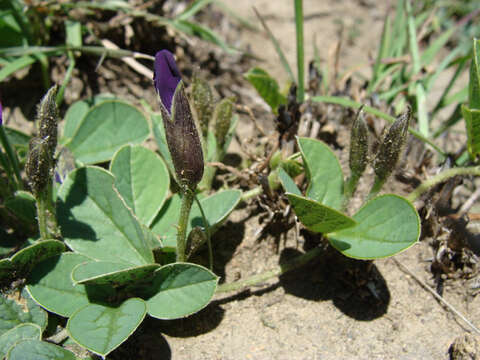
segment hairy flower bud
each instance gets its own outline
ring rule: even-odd
[[[39,132],[38,137],[43,140],[44,140],[48,148],[48,151],[53,161],[57,143],[58,112],[56,102],[56,97],[58,89],[58,85],[53,85],[48,91],[42,99],[37,109],[37,118],[36,118],[39,128]]]
[[[33,193],[37,196],[43,191],[47,189],[48,183],[52,181],[53,173],[55,166],[55,161],[54,157],[57,144],[57,135],[58,113],[55,98],[59,86],[56,85],[50,88],[39,104],[37,110],[37,115],[36,119],[38,123],[39,131],[38,136],[31,139],[29,145],[29,149],[25,169],[29,184],[32,189]]]
[[[52,161],[48,145],[46,141],[37,137],[33,137],[29,143],[29,151],[25,167],[28,182],[35,196],[36,196],[46,189],[49,181],[51,181],[52,173]]]
[[[192,94],[193,106],[195,110],[197,117],[198,122],[200,126],[203,137],[206,139],[207,137],[209,125],[210,120],[212,117],[214,106],[214,101],[212,92],[210,87],[208,83],[203,79],[197,76],[194,76],[192,86]]]
[[[362,175],[366,167],[368,160],[368,131],[363,112],[362,107],[358,112],[351,128],[350,145],[349,164],[352,176],[359,177]]]
[[[167,143],[175,170],[177,179],[181,185],[187,185],[192,191],[202,178],[204,169],[203,153],[199,137],[192,114],[190,107],[179,72],[172,54],[166,50],[162,50],[156,54],[154,68],[154,82],[156,90],[160,97],[160,104]]]
[[[214,120],[215,118],[215,136],[218,144],[221,148],[225,143],[226,137],[230,128],[233,114],[233,106],[235,101],[235,97],[230,97],[224,99],[218,103],[215,109]]]
[[[376,182],[384,182],[391,174],[396,166],[405,142],[408,131],[409,124],[412,114],[411,107],[408,106],[405,113],[401,114],[391,126],[385,135],[382,142],[379,147],[374,163],[374,169],[376,176]]]

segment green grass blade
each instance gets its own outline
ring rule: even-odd
[[[390,49],[391,37],[392,33],[391,32],[391,27],[390,18],[389,14],[387,14],[384,21],[381,37],[380,46],[375,63],[373,69],[373,74],[368,86],[367,91],[370,94],[374,88],[375,83],[382,73],[385,68],[385,64],[382,64],[382,59],[387,57]]]
[[[421,134],[427,138],[429,137],[429,122],[427,109],[426,104],[426,95],[425,90],[422,83],[418,82],[416,85],[416,96],[417,108],[418,120],[419,130]]]
[[[416,33],[415,18],[412,12],[411,2],[407,0],[405,4],[406,5],[407,19],[408,28],[409,46],[413,69],[413,74],[418,74],[421,69],[421,64]]]
[[[303,27],[304,23],[303,10],[303,0],[295,0],[295,13],[296,33],[297,55],[297,74],[298,78],[297,99],[298,103],[303,103],[304,99],[304,41],[304,34]]]
[[[332,96],[316,96],[312,97],[312,101],[317,102],[322,102],[327,103],[336,104],[354,109],[358,109],[362,104],[358,102],[348,99],[340,97]],[[446,156],[445,152],[429,139],[424,137],[422,134],[410,127],[408,128],[409,132],[414,136],[429,145],[442,156]],[[395,121],[395,117],[387,114],[375,108],[365,105],[364,104],[363,111],[382,118],[392,124]]]
[[[292,70],[278,41],[273,34],[261,15],[260,14],[254,6],[253,9],[256,15],[260,21],[269,38],[273,45],[282,65],[287,73],[291,81],[291,82],[295,83],[295,77]]]
[[[174,19],[177,20],[187,20],[192,17],[198,12],[211,3],[215,1],[213,0],[196,0]]]
[[[9,63],[0,70],[0,81],[2,81],[7,77],[15,72],[28,66],[34,63],[36,60],[35,58],[31,56],[26,55],[16,59]]]

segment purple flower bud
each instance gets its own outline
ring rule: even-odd
[[[156,90],[160,97],[161,109],[167,144],[170,152],[178,183],[184,185],[193,190],[202,178],[204,169],[204,164],[202,147],[187,97],[184,89],[184,85],[172,54],[166,50],[162,50],[156,54],[154,66],[154,83]]]
[[[167,50],[161,50],[155,55],[154,70],[154,83],[156,90],[160,97],[162,104],[171,115],[172,100],[176,89],[181,79],[181,75],[178,69],[172,53]]]

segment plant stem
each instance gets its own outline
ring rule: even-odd
[[[322,249],[318,247],[309,251],[304,254],[297,257],[293,260],[284,264],[281,264],[275,268],[271,270],[258,275],[253,276],[244,280],[228,283],[223,284],[217,287],[216,293],[221,293],[240,290],[247,287],[263,282],[271,278],[279,276],[305,265],[317,256],[321,254]]]
[[[192,204],[195,197],[194,191],[187,188],[183,193],[181,205],[180,216],[178,223],[177,242],[177,251],[176,262],[184,262],[185,260],[186,234],[189,216]]]
[[[378,194],[385,183],[386,179],[378,179],[376,176],[375,179],[371,189],[367,198],[367,200],[369,200],[376,196]]]
[[[40,235],[40,240],[47,240],[49,237],[48,233],[47,218],[47,206],[46,202],[48,201],[47,198],[48,194],[46,192],[42,192],[35,195],[36,201],[37,213],[37,217]]]
[[[209,259],[209,269],[212,270],[213,268],[213,252],[212,248],[210,232],[210,228],[209,224],[199,200],[198,199],[196,195],[195,196],[195,200],[200,210],[202,217],[202,219],[204,224],[207,237],[207,243]]]
[[[240,200],[244,202],[250,199],[263,193],[263,191],[262,187],[259,186],[243,193]]]
[[[298,78],[297,101],[302,104],[304,100],[304,36],[303,27],[304,23],[303,10],[303,0],[295,0],[295,11],[296,33],[297,57],[297,74]]]
[[[460,167],[448,169],[436,175],[431,178],[426,180],[421,184],[411,193],[406,197],[409,201],[413,202],[424,193],[436,185],[447,180],[452,177],[462,175],[467,175],[480,176],[480,165],[475,167]]]
[[[344,202],[343,208],[345,209],[348,204],[349,201],[353,195],[356,189],[359,180],[361,176],[352,173],[345,183],[344,190],[345,197]]]

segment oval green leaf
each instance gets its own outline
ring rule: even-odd
[[[235,190],[224,190],[216,193],[200,200],[201,204],[210,227],[211,234],[213,234],[239,203],[241,196],[241,191]],[[167,201],[157,217],[156,221],[152,224],[152,231],[160,236],[164,246],[176,248],[176,237],[177,231],[176,227],[178,220],[181,204],[181,200],[180,195],[176,194]],[[203,227],[203,222],[198,205],[194,203],[191,210],[187,230],[187,235],[193,227],[198,226]]]
[[[86,164],[92,164],[110,160],[113,155],[119,148],[128,143],[135,144],[143,142],[147,137],[149,133],[149,128],[148,123],[144,115],[135,107],[125,102],[115,100],[111,101],[105,101],[92,107],[77,126],[74,134],[71,140],[67,145],[73,153],[77,161]]]
[[[71,253],[63,253],[62,255],[50,258],[38,264],[33,270],[30,276],[27,280],[27,290],[33,299],[39,304],[47,310],[65,317],[71,316],[75,311],[89,303],[89,296],[92,297],[108,296],[108,289],[104,287],[93,287],[89,288],[88,297],[85,285],[74,285],[71,279],[71,274],[74,267],[81,263],[92,261],[87,257],[79,254]]]
[[[150,264],[154,262],[153,255],[148,246],[142,227],[125,205],[123,201],[117,194],[113,186],[114,178],[109,172],[97,167],[85,167],[71,172],[59,190],[57,206],[57,217],[66,244],[74,251],[100,261],[121,262],[135,266],[139,265]]]
[[[264,101],[271,107],[272,110],[276,115],[279,105],[286,103],[286,99],[284,95],[280,92],[278,82],[273,78],[264,70],[260,68],[256,67],[249,70],[244,76],[255,88]]]
[[[114,286],[129,285],[144,281],[153,274],[156,269],[160,267],[160,265],[156,264],[145,265],[137,267],[128,267],[128,265],[121,263],[101,262],[90,262],[77,265],[73,270],[72,275],[72,279],[75,283],[82,284],[94,284],[98,285],[109,284]]]
[[[154,295],[148,298],[147,302],[147,311],[150,316],[160,319],[175,319],[185,317],[197,312],[206,306],[210,301],[214,294],[218,281],[218,277],[209,270],[199,265],[188,263],[175,263],[166,265],[157,270],[152,286],[150,290]]]
[[[343,202],[344,183],[342,170],[337,158],[331,149],[324,143],[318,140],[310,138],[298,138],[298,144],[304,160],[305,166],[309,181],[309,185],[306,192],[306,196],[322,204],[337,210],[341,209]]]
[[[17,326],[4,333],[0,337],[0,359],[4,358],[11,347],[22,340],[29,339],[34,339],[41,340],[42,331],[39,325],[28,323],[17,325]]]
[[[375,198],[362,207],[353,217],[357,223],[354,227],[328,234],[328,239],[333,246],[347,256],[360,259],[373,259],[391,256],[410,247],[418,241],[420,234],[420,220],[417,212],[411,203],[398,195],[388,194]]]
[[[132,210],[141,223],[150,226],[163,205],[170,185],[170,178],[167,167],[159,156],[152,151],[145,148],[139,145],[126,145],[119,150],[114,156],[110,166],[110,170],[115,177],[115,186],[127,204]]]
[[[39,326],[43,330],[47,324],[47,313],[39,306],[23,291],[20,298],[10,299],[6,298],[4,295],[0,296],[0,335],[20,324],[25,323],[33,323]],[[26,303],[26,309],[24,308]]]
[[[35,199],[31,193],[24,191],[17,191],[14,196],[5,200],[4,206],[20,220],[26,224],[31,225],[36,224],[36,210]]]
[[[294,209],[296,215],[304,226],[311,231],[325,234],[331,232],[336,231],[354,226],[356,224],[355,220],[340,212],[334,209],[330,208],[315,201],[301,196],[289,193],[286,193],[290,203]]]
[[[283,168],[279,167],[277,171],[280,181],[285,191],[285,192],[294,194],[295,195],[301,196],[301,193],[297,186],[293,180],[286,172]]]
[[[8,352],[6,360],[76,360],[75,354],[59,346],[46,342],[38,340],[26,340],[20,342]]]
[[[146,313],[146,303],[141,299],[135,298],[131,298],[122,303],[119,307],[108,307],[96,304],[90,304],[80,309],[72,315],[67,324],[67,331],[75,342],[100,356],[104,357],[124,342],[136,329],[140,325],[144,318]]]

